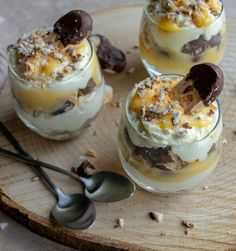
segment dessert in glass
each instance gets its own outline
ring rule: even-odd
[[[223,73],[216,65],[208,64],[202,64],[192,67],[190,73],[185,77],[178,75],[162,75],[145,79],[136,85],[128,96],[122,118],[119,132],[118,147],[119,156],[123,167],[130,177],[141,187],[151,192],[170,193],[174,193],[193,189],[196,186],[209,176],[216,166],[220,156],[222,144],[222,117],[220,105],[216,98],[220,93],[223,87]]]
[[[43,27],[23,36],[13,45],[9,46],[9,67],[10,83],[15,111],[21,120],[31,129],[44,137],[57,140],[64,140],[72,138],[80,134],[89,124],[95,117],[102,108],[104,97],[104,80],[95,50],[87,38],[92,30],[92,20],[88,13],[81,10],[75,10],[68,13],[62,17],[55,23],[53,28]]]
[[[226,30],[224,9],[221,0],[146,0],[140,31],[140,52],[142,61],[149,74],[152,76],[160,74],[186,74],[193,65],[208,62],[218,64],[223,57],[226,46]]]

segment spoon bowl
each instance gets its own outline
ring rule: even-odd
[[[85,196],[92,200],[99,201],[113,202],[125,199],[131,196],[132,196],[135,191],[135,184],[127,178],[124,176],[114,172],[106,171],[100,171],[102,172],[95,173],[92,177],[88,178],[87,179],[87,185],[85,188]]]
[[[93,203],[87,198],[84,195],[80,194],[74,194],[69,196],[65,195],[60,195],[58,203],[54,206],[51,212],[51,215],[52,219],[58,223],[68,227],[77,229],[81,230],[90,228],[95,222],[96,216],[96,211]]]

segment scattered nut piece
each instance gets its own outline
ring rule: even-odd
[[[40,180],[39,179],[39,177],[35,176],[36,177],[32,177],[31,180],[33,182]]]
[[[111,105],[112,107],[117,108],[121,108],[122,104],[121,106],[121,102],[112,102]]]
[[[121,228],[125,227],[124,226],[124,219],[123,218],[119,218],[117,221],[117,226],[119,226]]]
[[[203,190],[208,190],[209,187],[206,185],[204,187],[203,185]]]
[[[189,228],[186,228],[184,231],[185,235],[188,235],[189,233]]]
[[[161,235],[162,237],[166,235],[166,233],[167,232],[163,231],[160,233],[160,237]]]
[[[184,226],[189,229],[193,229],[195,226],[195,224],[189,221],[183,220],[181,221],[183,222],[181,222],[183,226]]]
[[[8,223],[6,222],[0,222],[0,230],[3,230],[8,227]]]
[[[236,135],[236,130],[235,131],[234,129],[233,134]]]
[[[115,122],[115,123],[118,128],[120,124],[120,120],[118,118]]]
[[[134,68],[130,68],[127,72],[128,74],[132,74],[136,69],[133,67]]]
[[[111,102],[113,98],[113,88],[109,85],[105,85],[105,93],[104,100],[104,104],[107,104]]]
[[[225,138],[222,142],[223,145],[226,145],[227,144],[227,140]]]
[[[109,69],[103,69],[104,72],[110,74],[117,74],[117,72],[113,71],[115,70]]]
[[[163,214],[162,213],[154,212],[150,212],[149,215],[149,217],[153,220],[158,221],[156,222],[161,223],[163,220]]]
[[[94,157],[95,159],[96,155],[96,154],[94,150],[89,150],[84,154],[90,157]]]

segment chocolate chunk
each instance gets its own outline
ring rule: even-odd
[[[195,40],[193,40],[183,46],[182,51],[181,49],[182,53],[183,53],[192,55],[194,58],[194,60],[199,57],[196,57],[208,49],[211,48],[215,47],[220,45],[221,41],[221,37],[220,33],[215,34],[217,35],[212,36],[210,40],[209,41],[204,39],[203,35],[199,36],[199,38]]]
[[[118,73],[123,71],[126,65],[126,58],[124,53],[119,49],[112,45],[108,39],[104,36],[99,34],[94,34],[96,35],[90,35],[89,39],[93,41],[97,40],[96,41],[97,53],[100,64],[103,70],[104,69],[109,69]]]
[[[190,71],[186,77],[185,81],[191,80],[193,83],[193,87],[197,90],[199,95],[202,100],[203,104],[207,106],[214,102],[215,100],[220,94],[223,88],[224,84],[224,75],[222,70],[216,65],[210,63],[206,63],[204,64],[200,64],[193,66],[190,70]]]
[[[88,82],[87,86],[85,86],[87,87],[83,89],[79,89],[78,92],[78,97],[80,96],[84,96],[90,93],[95,89],[96,85],[93,79],[91,78]]]
[[[95,168],[86,158],[82,157],[79,158],[79,159],[74,162],[71,170],[75,173],[82,177],[91,177],[95,172]]]
[[[166,168],[164,164],[174,162],[174,160],[171,154],[171,147],[159,148],[153,148],[141,147],[134,145],[129,136],[127,128],[125,128],[125,134],[127,141],[134,149],[134,154],[142,156],[145,161],[146,161],[148,165],[152,167],[156,167],[165,170]]]
[[[59,35],[59,37],[64,46],[66,46],[69,44],[77,44],[81,42],[86,37],[91,34],[93,26],[93,22],[91,16],[86,12],[82,10],[72,10],[60,18],[54,25],[54,32]]]
[[[66,101],[60,108],[52,113],[53,116],[61,115],[62,114],[69,111],[74,107],[74,103],[70,102],[71,101]]]

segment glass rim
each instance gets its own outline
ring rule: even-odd
[[[130,98],[134,91],[135,90],[139,87],[138,86],[134,86],[136,87],[132,88],[128,95],[126,99],[125,106],[125,116],[131,126],[140,137],[148,142],[150,142],[150,145],[157,144],[163,146],[178,146],[189,145],[202,142],[203,141],[207,138],[211,136],[211,135],[217,128],[221,120],[222,114],[222,113],[219,100],[217,99],[216,98],[216,102],[218,110],[218,117],[216,122],[213,128],[202,138],[191,142],[175,143],[160,143],[144,135],[135,127],[133,125],[130,120],[130,116],[128,116],[129,104]],[[173,76],[180,77],[184,77],[184,75],[178,74],[162,74],[157,77],[168,76]]]
[[[90,51],[91,51],[88,62],[86,64],[82,70],[78,69],[73,71],[62,79],[60,80],[53,79],[45,82],[46,84],[46,86],[44,87],[48,88],[60,86],[66,84],[63,82],[67,82],[69,80],[74,78],[74,77],[79,75],[83,73],[89,66],[92,61],[92,60],[94,53],[94,49],[92,43],[89,39],[85,38],[88,43],[90,47]],[[13,56],[11,52],[7,54],[9,55],[8,67],[9,71],[18,79],[20,80],[20,84],[22,84],[22,82],[26,82],[34,85],[34,88],[38,88],[36,87],[38,86],[33,84],[38,82],[37,81],[32,80],[28,80],[18,74],[14,69],[12,60],[14,56]],[[40,85],[37,87],[41,89],[41,86]]]
[[[154,24],[156,25],[157,22],[151,17],[147,10],[148,4],[147,4],[149,0],[146,0],[144,6],[144,11],[145,15],[148,19],[149,20]],[[221,0],[220,1],[222,4],[221,12],[220,13],[211,24],[215,23],[222,15],[224,11],[224,8],[223,1]],[[202,28],[194,27],[196,28],[188,27],[179,27],[184,30],[200,29]],[[203,27],[206,28],[208,27]]]

